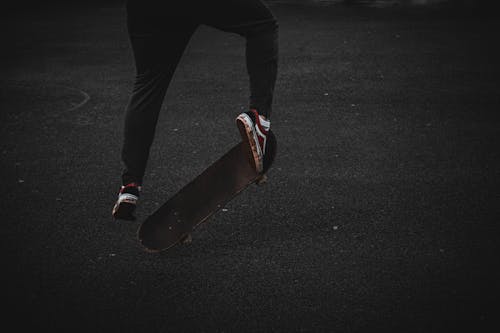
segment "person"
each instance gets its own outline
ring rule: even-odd
[[[112,214],[116,219],[135,220],[134,212],[140,195],[150,148],[153,140],[160,109],[171,79],[188,42],[195,31],[202,24],[227,32],[235,33],[245,38],[245,54],[250,94],[248,111],[240,114],[236,117],[236,123],[243,140],[247,141],[252,148],[256,170],[261,172],[266,145],[266,140],[270,127],[270,119],[278,62],[278,22],[268,6],[260,0],[179,0],[175,1],[149,0],[128,0],[126,5],[128,33],[134,55],[136,74],[133,90],[125,112],[124,137],[121,155],[124,168],[121,178],[122,184]]]

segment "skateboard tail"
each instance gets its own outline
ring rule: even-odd
[[[177,223],[167,224],[161,222],[168,220],[167,216],[164,221],[161,216],[154,216],[154,214],[147,218],[141,227],[138,232],[138,238],[143,246],[150,252],[158,252],[166,250],[176,245],[186,239],[190,240],[191,234],[199,225],[206,222],[209,218],[223,207],[248,186],[247,184],[244,188],[242,188],[229,199],[227,201],[217,204],[218,209],[210,212],[207,215],[200,219],[198,223],[192,226],[188,223],[189,219],[184,221],[180,219]]]

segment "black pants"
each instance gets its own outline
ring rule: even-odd
[[[271,113],[272,100],[277,71],[278,51],[278,24],[270,9],[259,0],[128,0],[127,5],[127,19],[129,35],[133,51],[137,73],[133,90],[126,112],[122,158],[125,168],[122,175],[122,182],[126,184],[132,182],[142,183],[151,145],[153,140],[159,112],[167,89],[179,61],[190,38],[199,25],[204,24],[225,31],[239,34],[246,39],[246,62],[250,85],[250,96],[249,107],[257,109],[259,113],[269,117]]]

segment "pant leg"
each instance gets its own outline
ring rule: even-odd
[[[129,1],[127,8],[128,29],[136,67],[136,76],[132,93],[125,114],[124,140],[122,148],[122,161],[125,167],[122,174],[122,182],[126,184],[132,182],[142,183],[151,145],[153,141],[159,113],[166,91],[185,48],[196,27],[195,23],[180,20],[174,17],[175,12],[162,12],[153,7],[141,5],[140,1]],[[172,16],[171,21],[168,16]]]
[[[269,118],[271,114],[274,89],[277,75],[278,61],[278,22],[268,7],[260,0],[212,0],[207,2],[209,7],[202,11],[200,21],[205,24],[221,30],[236,33],[246,38],[246,62],[250,86],[250,97],[249,101],[250,107],[257,109],[259,113]]]

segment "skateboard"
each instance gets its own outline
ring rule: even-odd
[[[238,194],[253,183],[261,184],[267,180],[266,174],[274,160],[277,149],[277,141],[271,130],[266,145],[266,153],[264,157],[264,169],[262,173],[257,172],[252,164],[252,156],[251,149],[248,143],[242,142],[236,145],[180,190],[147,218],[140,226],[137,233],[139,240],[146,250],[153,252],[166,250],[181,242],[187,243],[191,241],[191,232],[198,226],[223,207]]]

